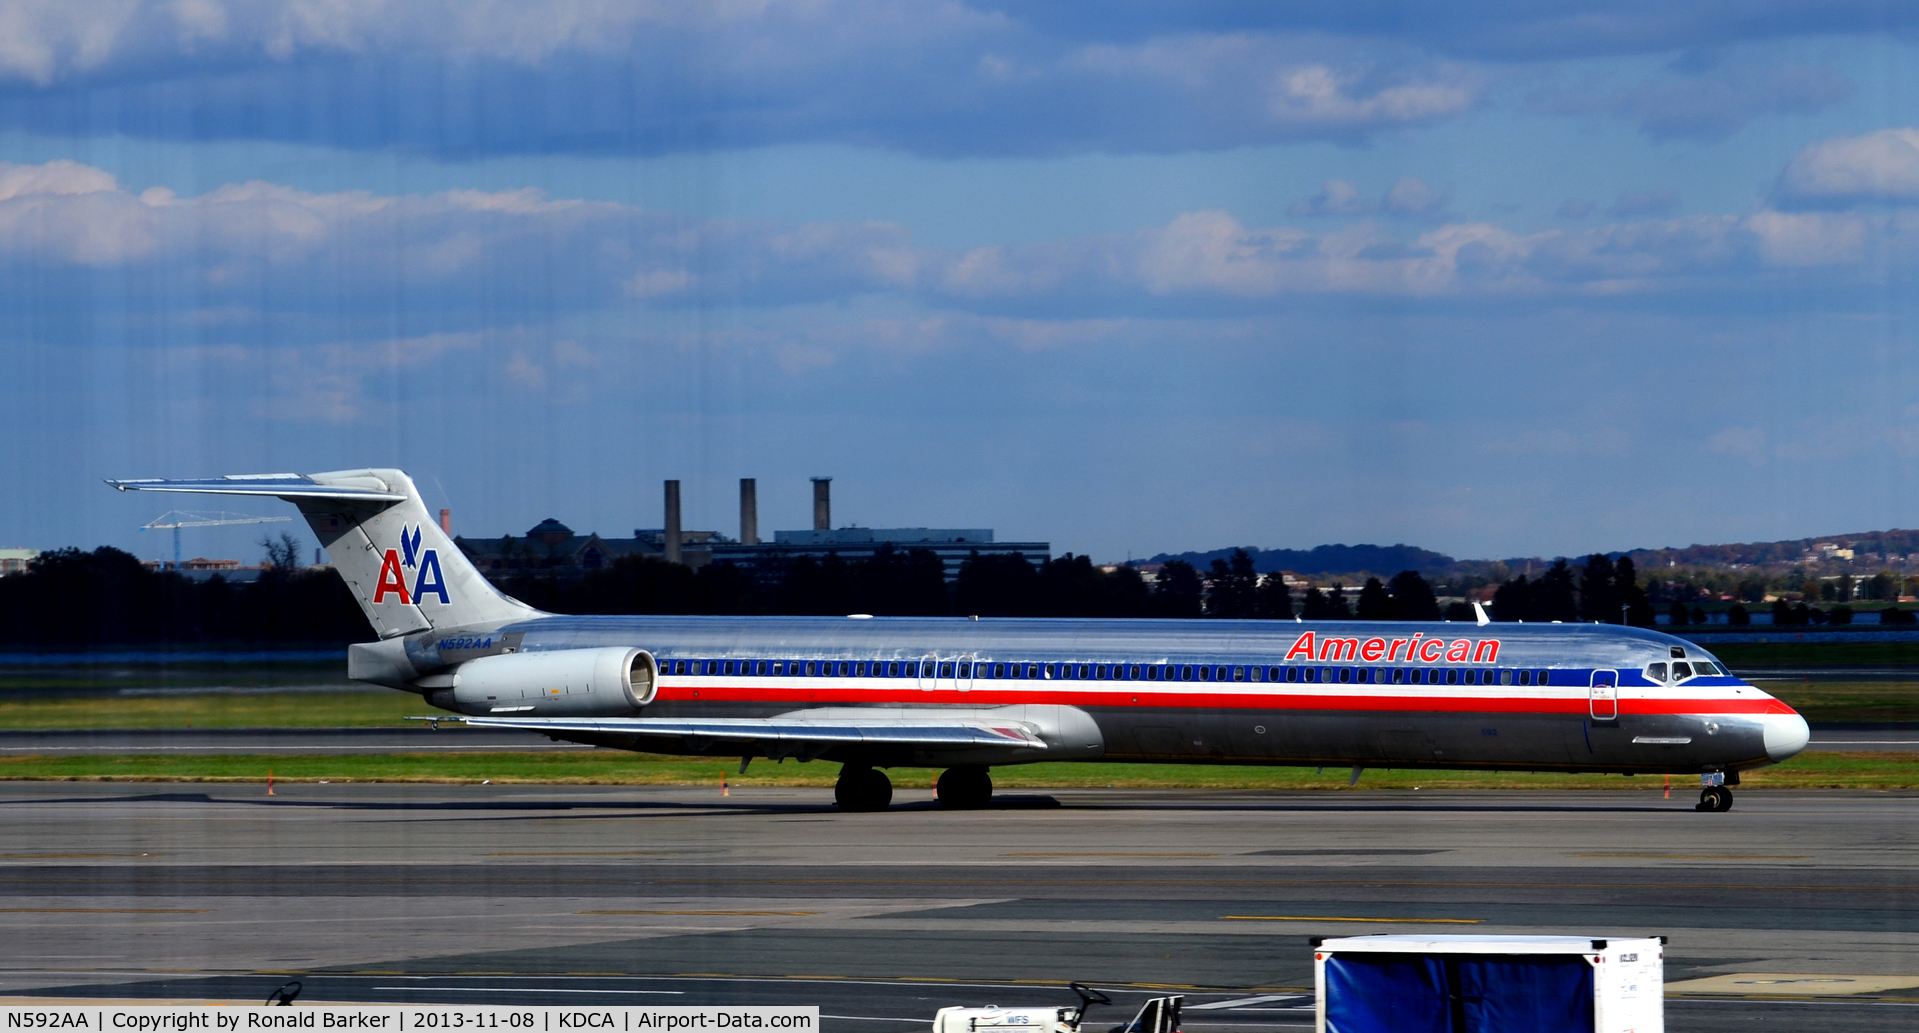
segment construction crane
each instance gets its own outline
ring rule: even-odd
[[[222,512],[215,513],[180,511],[166,512],[138,529],[145,531],[169,529],[173,531],[173,570],[180,570],[182,559],[180,529],[191,528],[286,522],[292,519],[287,516],[252,516]]]

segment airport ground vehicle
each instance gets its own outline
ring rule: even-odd
[[[1077,982],[1068,985],[1080,1000],[1079,1005],[1034,1008],[952,1007],[941,1009],[933,1020],[932,1033],[1093,1033],[1099,1027],[1087,1027],[1087,1015],[1093,1005],[1112,1005],[1111,997],[1099,990]],[[1100,1033],[1179,1033],[1182,994],[1151,998],[1144,1002],[1131,1020],[1111,1027]]]
[[[269,474],[186,481],[108,481],[121,490],[276,496],[298,506],[380,638],[349,650],[349,677],[410,692],[474,725],[523,729],[568,741],[647,752],[841,763],[836,799],[845,810],[882,810],[892,799],[888,766],[941,767],[940,802],[961,810],[991,801],[991,766],[1059,760],[1351,766],[1355,780],[1367,766],[1707,775],[1701,810],[1725,811],[1740,770],[1783,761],[1806,746],[1810,730],[1793,709],[1740,679],[1695,645],[1650,630],[1609,625],[1283,621],[581,616],[548,615],[498,592],[430,518],[413,481],[397,469],[366,469],[307,475]]]

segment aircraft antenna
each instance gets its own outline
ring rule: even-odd
[[[254,516],[223,512],[212,513],[174,510],[168,512],[141,526],[138,530],[173,530],[173,570],[180,570],[182,559],[180,529],[193,528],[283,522],[292,520],[287,516]]]

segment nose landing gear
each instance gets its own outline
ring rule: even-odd
[[[870,767],[857,767],[850,764],[843,766],[835,788],[835,801],[843,812],[867,812],[884,810],[890,805],[893,789],[890,780],[885,774]]]
[[[1724,812],[1731,809],[1733,801],[1731,790],[1723,786],[1710,786],[1702,789],[1700,801],[1695,810],[1703,812]]]

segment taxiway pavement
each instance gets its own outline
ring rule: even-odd
[[[1919,1014],[1919,793],[1741,791],[1732,813],[1695,813],[1690,794],[1648,787],[1602,792],[1302,792],[1068,790],[971,813],[939,811],[926,786],[901,786],[888,813],[839,814],[826,790],[528,786],[282,785],[271,798],[259,786],[16,782],[0,788],[0,995],[260,999],[287,977],[305,981],[307,1000],[819,1004],[830,1030],[920,1030],[944,1004],[1068,1002],[1067,979],[1118,988],[1133,1005],[1159,985],[1188,988],[1187,1029],[1295,1029],[1311,1025],[1311,936],[1390,932],[1668,934],[1668,982],[1726,976],[1722,990],[1669,1000],[1671,1030],[1822,1029],[1822,1033],[1913,1028]]]

